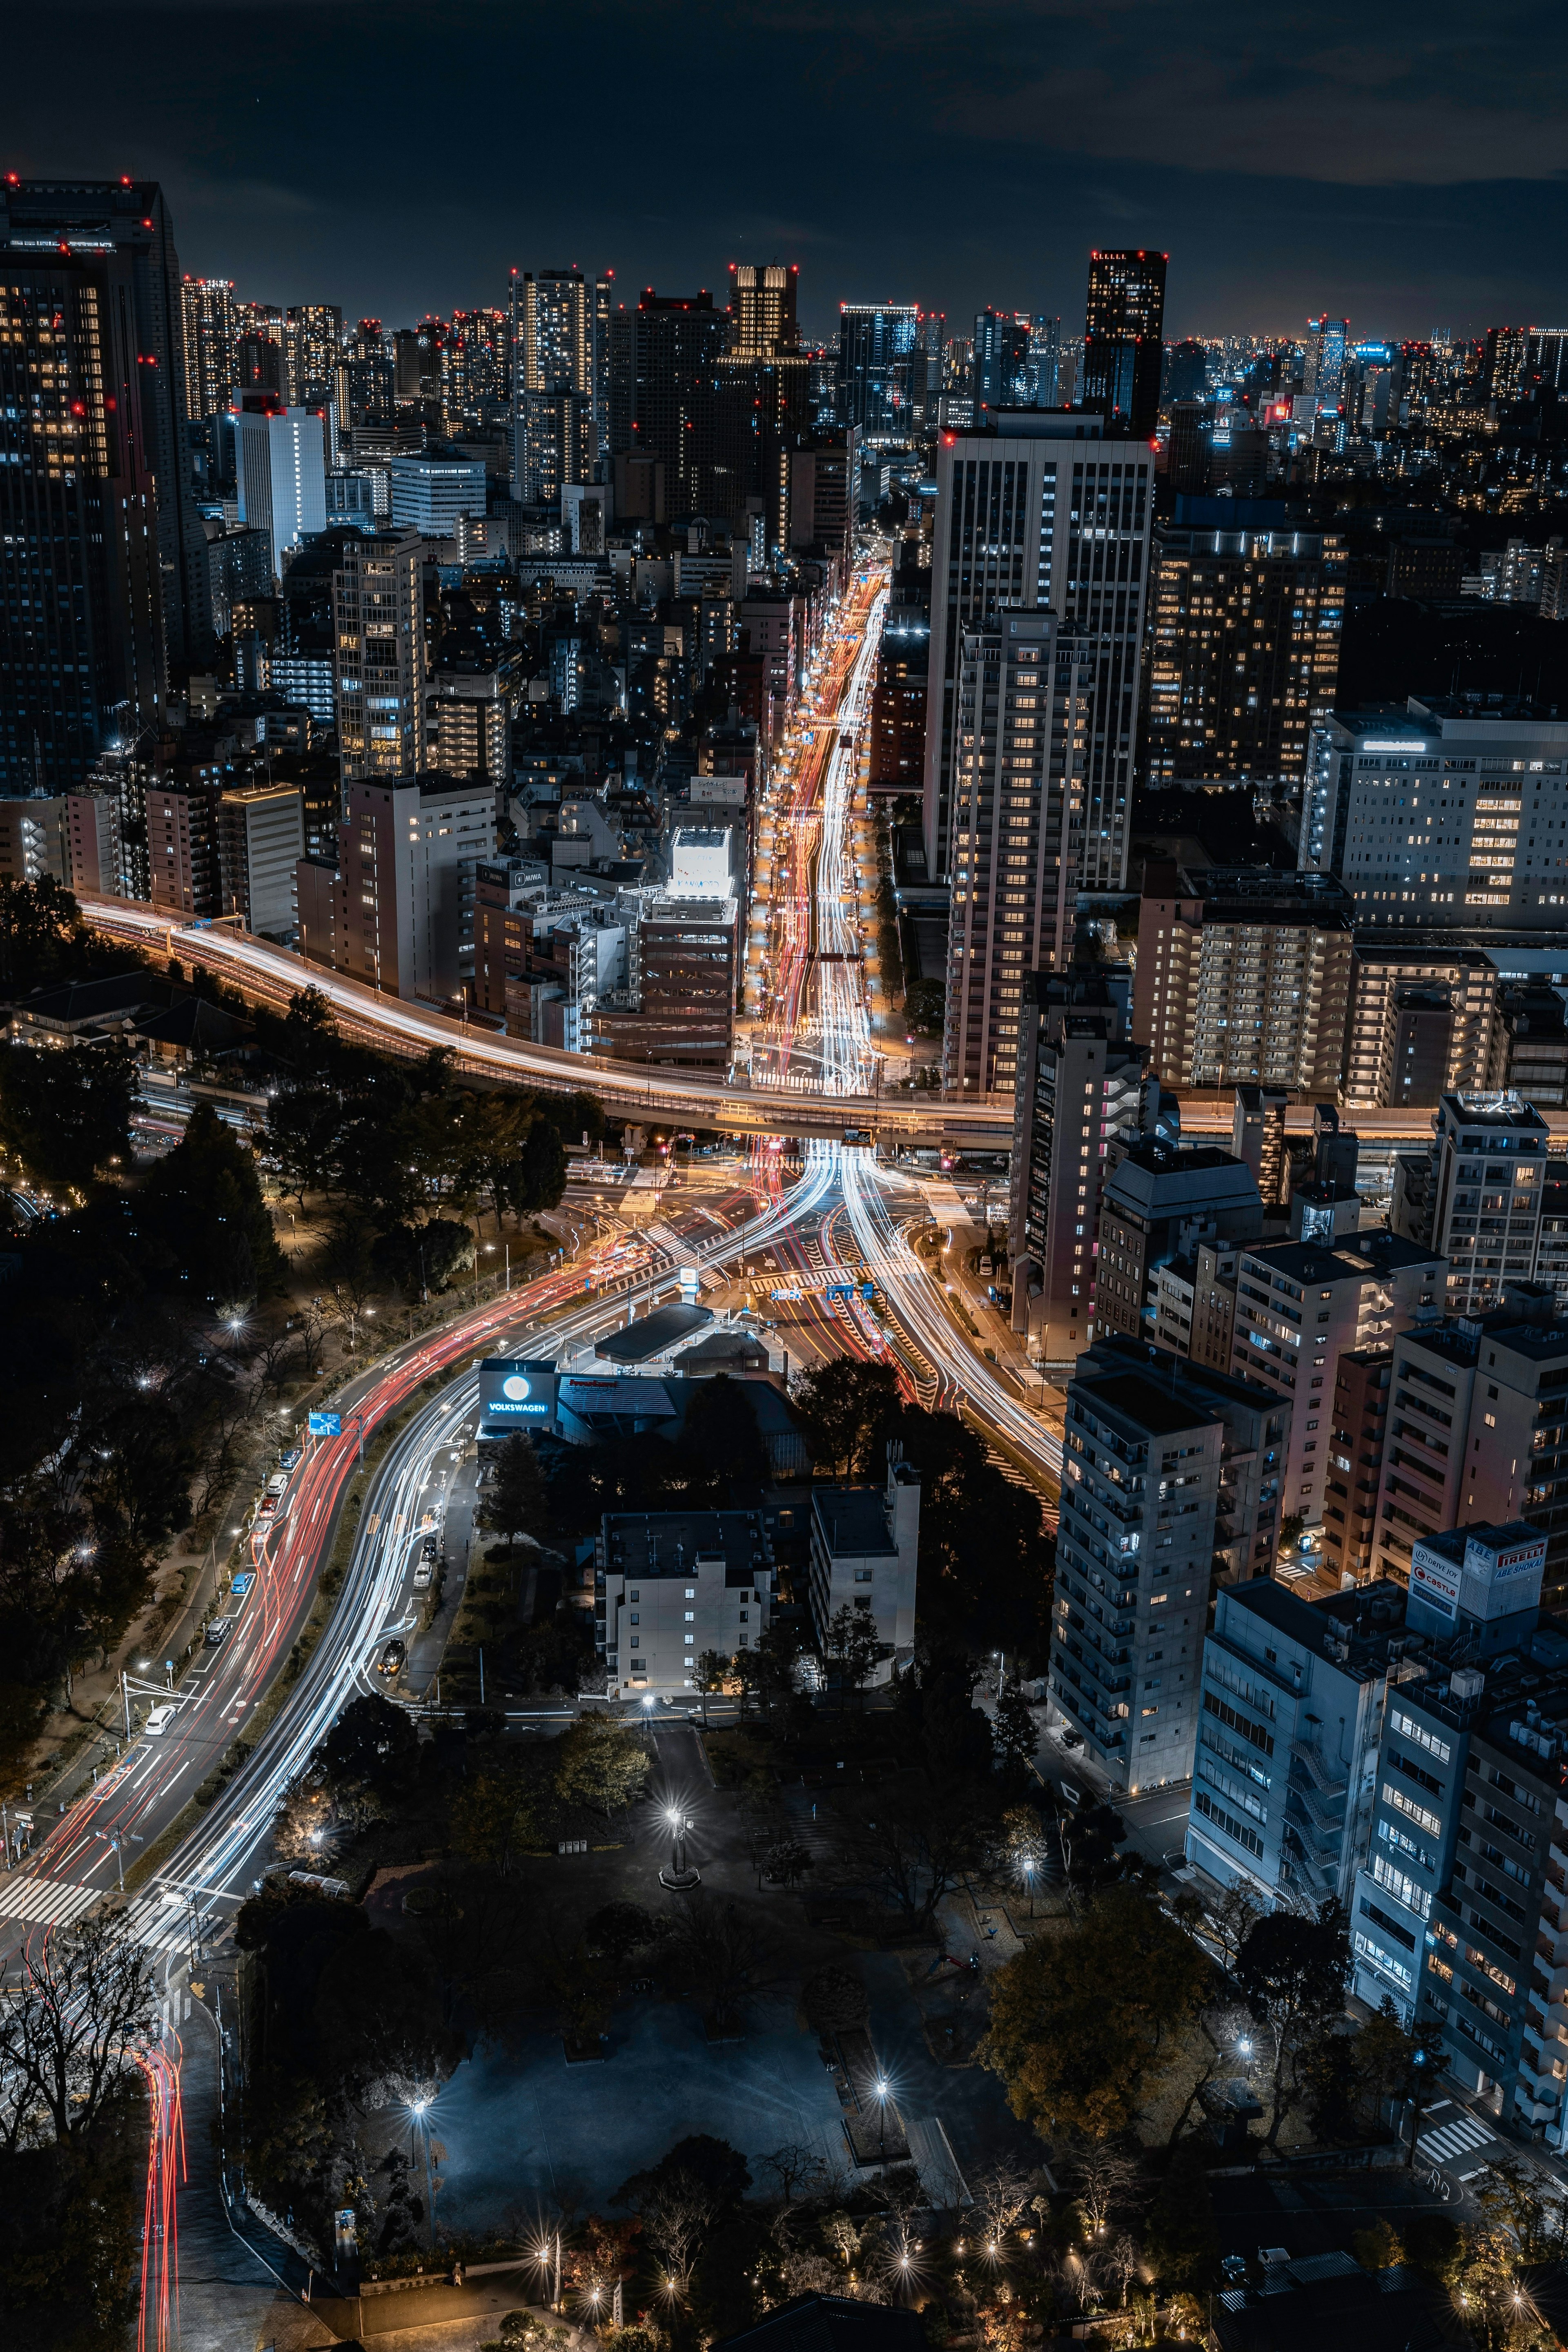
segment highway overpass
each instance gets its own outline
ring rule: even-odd
[[[437,1046],[452,1050],[461,1070],[560,1091],[590,1090],[616,1121],[689,1126],[736,1135],[842,1139],[848,1129],[889,1147],[928,1146],[1005,1150],[1011,1143],[1012,1097],[994,1096],[966,1105],[931,1095],[828,1095],[730,1084],[706,1073],[657,1068],[550,1047],[500,1034],[426,1004],[384,995],[361,982],[308,962],[296,953],[225,924],[199,926],[175,920],[153,906],[78,892],[83,915],[96,930],[219,974],[250,1000],[282,1009],[300,988],[315,987],[329,1000],[343,1034],[384,1049],[416,1055]]]

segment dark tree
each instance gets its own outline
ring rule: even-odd
[[[542,1475],[531,1439],[521,1432],[512,1432],[502,1441],[486,1492],[483,1514],[486,1524],[510,1542],[542,1514],[544,1492]]]
[[[130,1166],[129,1120],[135,1090],[137,1064],[130,1050],[118,1040],[58,1051],[15,1045],[0,1052],[0,1143],[40,1186],[85,1192],[112,1159]]]
[[[795,1400],[810,1449],[816,1461],[852,1475],[879,1466],[875,1458],[879,1438],[899,1412],[898,1375],[892,1365],[866,1363],[842,1356],[814,1369],[801,1382]]]
[[[769,1475],[767,1455],[747,1386],[721,1372],[690,1384],[680,1444],[695,1473],[717,1490],[731,1480],[752,1485],[763,1484]]]

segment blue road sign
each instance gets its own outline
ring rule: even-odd
[[[309,1433],[313,1436],[338,1437],[342,1433],[342,1416],[336,1412],[311,1411],[309,1415],[308,1422]]]

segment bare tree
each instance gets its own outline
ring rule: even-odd
[[[716,2219],[717,2208],[712,2193],[690,2173],[679,2171],[659,2185],[639,2208],[644,2234],[665,2264],[671,2287],[685,2290],[697,2252]]]
[[[137,2067],[136,2053],[158,2032],[159,2009],[147,1955],[127,1928],[123,1915],[101,1912],[48,1937],[12,1999],[0,2006],[0,2145],[12,2148],[52,2137],[60,2142],[92,2126],[108,2101]]]
[[[811,2147],[796,2143],[787,2143],[770,2154],[757,2158],[759,2168],[773,2176],[786,2209],[792,2205],[797,2193],[809,2195],[826,2183],[828,2168],[822,2157]]]
[[[1110,2141],[1086,2143],[1074,2157],[1068,2173],[1091,2239],[1103,2237],[1112,2213],[1129,2204],[1141,2179],[1138,2161]]]
[[[1031,2182],[1023,2172],[1000,2162],[976,2177],[971,2184],[977,2213],[984,2225],[984,2238],[987,2252],[1000,2253],[1006,2237],[1030,2205]]]

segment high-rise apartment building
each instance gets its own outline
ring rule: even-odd
[[[389,532],[344,536],[342,568],[334,572],[332,596],[340,750],[344,783],[369,778],[400,780],[417,772],[424,761],[425,656],[421,575],[422,544],[417,532]]]
[[[237,382],[238,317],[232,280],[194,278],[186,275],[181,284],[184,368],[184,415],[189,423],[199,424],[227,410]]]
[[[897,443],[911,439],[916,430],[917,389],[916,378],[921,314],[914,304],[841,304],[837,388],[838,421],[844,425],[858,427],[867,441]]]
[[[1295,1401],[1289,1454],[1282,1467],[1284,1508],[1315,1526],[1323,1517],[1338,1364],[1342,1354],[1381,1343],[1442,1308],[1445,1266],[1427,1246],[1380,1231],[1329,1246],[1295,1241],[1249,1246],[1240,1255],[1231,1363],[1232,1375],[1261,1383]]]
[[[1041,970],[1026,980],[1018,1055],[1009,1222],[1013,1329],[1026,1335],[1030,1356],[1044,1366],[1064,1368],[1094,1336],[1100,1192],[1111,1140],[1137,1135],[1141,1122],[1145,1055],[1126,1035],[1126,1008],[1100,976],[1051,975]]]
[[[1334,1100],[1342,1081],[1353,934],[1348,894],[1329,877],[1253,868],[1210,867],[1196,874],[1152,861],[1145,867],[1134,1003],[1134,1029],[1148,1043],[1156,1074],[1173,1087],[1228,1087],[1262,1084]]]
[[[1083,354],[1079,387],[1080,404],[1145,439],[1152,438],[1157,425],[1163,352],[1163,320],[1167,255],[1142,250],[1097,250],[1090,254]]]
[[[737,906],[732,898],[694,898],[656,887],[623,892],[621,902],[626,923],[626,985],[600,999],[592,1013],[590,1049],[622,1059],[679,1066],[724,1068],[731,1059],[737,961]]]
[[[1313,728],[1300,834],[1300,864],[1340,876],[1353,898],[1358,926],[1376,929],[1557,931],[1568,919],[1568,722],[1525,700],[1506,706],[1412,697],[1405,709],[1331,714]]]
[[[1365,1853],[1372,1807],[1371,1767],[1377,1749],[1391,1679],[1400,1671],[1402,1600],[1395,1591],[1336,1595],[1310,1604],[1267,1577],[1219,1591],[1213,1629],[1205,1643],[1185,1853],[1221,1885],[1244,1885],[1283,1906],[1348,1902]]]
[[[327,527],[326,489],[327,453],[325,422],[321,410],[285,405],[276,394],[239,393],[233,416],[239,514],[244,528],[267,533],[274,577],[281,577],[288,553]]]
[[[1098,1258],[1093,1275],[1096,1335],[1152,1339],[1212,1364],[1218,1349],[1178,1345],[1178,1334],[1158,1330],[1162,1270],[1183,1264],[1196,1304],[1197,1252],[1214,1244],[1215,1270],[1232,1248],[1256,1240],[1262,1231],[1262,1208],[1252,1170],[1233,1156],[1206,1145],[1180,1151],[1170,1139],[1156,1133],[1121,1151],[1100,1192]],[[1228,1349],[1220,1370],[1231,1368]]]
[[[939,440],[931,611],[931,633],[924,797],[927,870],[934,878],[951,870],[956,814],[958,686],[963,637],[1004,609],[1048,612],[1077,627],[1092,660],[1092,704],[1084,730],[1079,881],[1085,888],[1119,888],[1125,880],[1152,497],[1152,453],[1131,437],[1111,437],[1099,417],[1023,410],[996,413],[984,432],[943,432]]]
[[[286,389],[291,405],[324,410],[333,394],[337,369],[343,348],[342,315],[340,306],[326,304],[302,304],[289,307],[284,326],[287,369]]]
[[[225,912],[238,913],[252,934],[291,940],[296,928],[297,867],[306,850],[303,796],[297,782],[259,782],[232,786],[221,793],[216,811],[220,890]]]
[[[1070,963],[1077,896],[1082,770],[1092,692],[1092,648],[1048,611],[1003,611],[963,637],[955,709],[956,762],[952,892],[942,1060],[944,1087],[954,1094],[1013,1089],[1025,985],[1028,974]]]
[[[1394,1349],[1391,1344],[1375,1343],[1366,1348],[1342,1349],[1329,1407],[1329,1444],[1324,1479],[1322,1537],[1324,1569],[1360,1586],[1373,1580],[1378,1490],[1385,1454]]]
[[[445,429],[451,434],[500,424],[510,413],[511,394],[510,327],[507,312],[493,307],[453,313],[442,342],[442,406]]]
[[[1184,1780],[1192,1773],[1205,1635],[1215,1580],[1268,1575],[1277,1542],[1279,1462],[1290,1423],[1290,1405],[1266,1391],[1131,1342],[1110,1338],[1080,1355],[1069,1389],[1064,1430],[1062,1498],[1049,1666],[1047,1721],[1067,1722],[1081,1734],[1089,1758],[1124,1795]]]
[[[1493,963],[1477,950],[1358,942],[1352,958],[1343,1098],[1347,1107],[1433,1108],[1446,1093],[1487,1092],[1498,976]]]
[[[1347,561],[1344,541],[1332,535],[1247,526],[1247,501],[1178,500],[1178,520],[1155,526],[1151,556],[1148,747],[1149,782],[1241,779],[1300,781],[1305,772],[1310,728],[1331,713],[1337,677]],[[1229,528],[1226,508],[1233,509],[1237,528]]]
[[[518,391],[591,393],[594,311],[590,285],[582,271],[573,268],[524,273],[512,278],[513,362]]]

